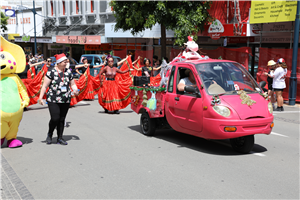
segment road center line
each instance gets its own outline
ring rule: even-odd
[[[270,133],[273,135],[275,135],[284,137],[288,137],[288,136],[277,133],[273,132]]]

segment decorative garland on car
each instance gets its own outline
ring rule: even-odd
[[[143,91],[141,90],[156,92],[162,92],[166,90],[166,88],[162,87],[138,87],[134,86],[133,88],[131,85],[130,89],[132,89],[136,91]]]
[[[253,100],[252,100],[250,96],[246,94],[247,93],[243,90],[239,90],[238,92],[237,90],[238,95],[240,95],[240,99],[243,101],[240,103],[244,104],[248,104],[246,105],[251,106],[255,103],[257,102]]]
[[[259,92],[259,93],[263,98],[264,96],[264,99],[268,101],[269,99],[269,97],[266,91],[266,93]]]
[[[219,97],[219,95],[213,95],[211,103],[213,105],[222,103],[221,102],[221,101]]]

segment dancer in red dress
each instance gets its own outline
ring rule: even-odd
[[[80,78],[77,82],[76,80],[75,82],[77,86],[80,90],[80,94],[76,98],[78,103],[78,99],[80,101],[84,99],[87,100],[93,100],[95,95],[97,94],[100,88],[100,82],[98,78],[91,75],[90,74],[90,68],[95,68],[103,67],[105,63],[104,63],[100,65],[95,65],[92,67],[91,66],[88,62],[87,58],[83,58],[82,63],[83,61],[83,64],[77,65],[75,66],[76,72],[80,74]],[[80,68],[82,72],[81,73],[77,70]],[[70,103],[73,105],[74,101]]]
[[[158,86],[160,84],[161,78],[160,74],[156,75],[158,76],[153,77],[153,71],[156,71],[160,69],[161,67],[162,66],[155,68],[150,66],[151,62],[148,58],[145,58],[144,61],[144,65],[146,65],[141,68],[137,68],[133,67],[134,69],[138,71],[142,71],[142,76],[145,76],[150,77],[150,84],[156,86]]]
[[[105,113],[108,113],[108,111],[114,111],[115,114],[120,114],[119,110],[127,107],[130,102],[130,90],[129,86],[132,84],[132,80],[129,74],[128,75],[124,74],[130,71],[130,66],[132,65],[130,56],[127,57],[119,62],[114,64],[114,61],[112,57],[108,57],[108,65],[102,68],[99,73],[100,83],[100,89],[98,95],[98,100],[100,105],[105,109]],[[116,68],[121,65],[125,60],[126,62],[120,69]],[[128,70],[122,71],[125,67]],[[105,74],[105,76],[102,75]]]

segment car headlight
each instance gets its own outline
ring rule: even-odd
[[[268,109],[271,114],[273,113],[273,107],[271,102],[269,102],[268,105]]]
[[[213,106],[213,110],[220,115],[225,117],[229,117],[230,115],[230,111],[227,107],[223,106]]]

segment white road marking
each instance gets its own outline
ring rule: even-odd
[[[273,113],[280,114],[293,113],[300,113],[300,111],[281,111],[283,112],[278,111],[274,111]]]
[[[251,151],[250,150],[250,154],[253,154],[254,155],[263,157],[266,156],[266,155],[262,153],[258,153]]]
[[[284,137],[288,137],[288,136],[277,133],[273,132],[270,133],[273,135],[275,135]]]

